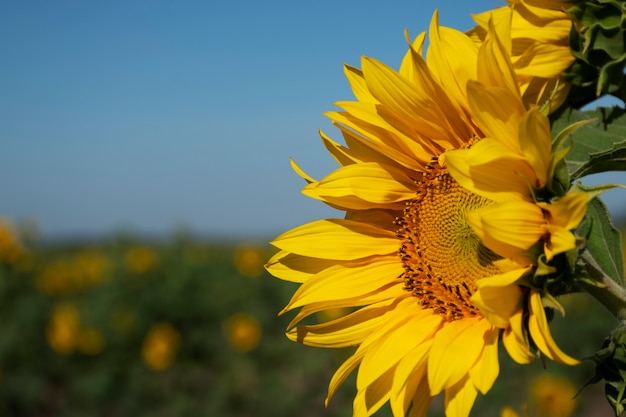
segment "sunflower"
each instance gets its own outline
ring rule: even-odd
[[[570,86],[562,80],[562,74],[576,61],[570,50],[569,39],[572,22],[566,11],[572,4],[572,0],[507,0],[509,5],[472,16],[478,25],[467,33],[476,42],[481,43],[487,35],[488,23],[490,19],[497,20],[506,19],[511,21],[510,37],[511,41],[511,58],[522,93],[528,101],[545,102],[549,99],[553,111],[563,103]]]
[[[566,364],[579,363],[560,349],[551,336],[542,301],[543,289],[532,284],[532,278],[558,255],[577,247],[571,229],[580,222],[586,209],[586,195],[551,192],[554,166],[562,152],[552,152],[548,120],[535,104],[523,100],[509,54],[510,48],[499,36],[508,30],[506,18],[490,24],[484,41],[479,45],[463,32],[437,25],[436,13],[429,28],[429,46],[423,58],[424,32],[413,41],[397,72],[375,59],[363,57],[361,70],[347,65],[344,69],[357,101],[336,103],[343,111],[326,113],[343,135],[345,147],[322,134],[322,140],[340,167],[318,182],[292,162],[295,171],[308,182],[302,193],[346,212],[344,218],[318,220],[292,229],[271,242],[280,250],[267,264],[268,271],[280,279],[301,283],[283,312],[301,307],[286,333],[291,340],[318,347],[358,347],[331,378],[327,402],[347,376],[358,367],[354,416],[369,416],[388,401],[395,416],[425,416],[433,397],[443,392],[447,417],[467,417],[478,393],[488,393],[499,373],[498,346],[500,339],[512,358],[523,365],[535,359],[534,346],[548,358]],[[336,308],[350,308],[345,316],[319,324],[295,326],[313,313]]]

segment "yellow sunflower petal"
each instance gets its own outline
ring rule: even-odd
[[[373,59],[363,58],[362,63],[363,69],[368,86],[373,95],[384,105],[377,109],[385,113],[387,121],[399,128],[398,122],[406,123],[418,134],[428,138],[423,144],[432,144],[439,143],[442,147],[456,137],[448,119],[455,115],[448,98],[442,91],[440,86],[434,82],[426,65],[420,57],[416,55],[414,63],[420,63],[422,68],[413,72],[419,77],[413,81],[417,86],[413,85],[387,66]],[[446,112],[448,106],[451,112]],[[395,115],[394,120],[390,117]],[[412,145],[409,141],[408,145]]]
[[[289,329],[305,318],[311,315],[325,310],[339,308],[347,308],[363,306],[383,302],[390,300],[400,301],[411,296],[402,287],[396,283],[391,283],[375,291],[365,295],[355,297],[339,299],[331,299],[305,305],[302,308],[287,327]]]
[[[415,306],[410,307],[403,312],[406,313],[407,319],[404,323],[400,323],[396,329],[388,333],[385,338],[373,344],[360,366],[357,378],[357,389],[362,390],[390,368],[398,363],[414,346],[418,345],[433,335],[439,327],[442,320],[440,315],[433,314],[429,311],[416,309]],[[392,314],[404,313],[401,311],[395,311]],[[412,343],[406,343],[409,339]]]
[[[376,124],[377,120],[366,119],[362,120],[347,112],[326,112],[325,115],[343,131],[351,130],[364,137],[363,142],[366,142],[371,148],[376,150],[380,153],[386,155],[407,168],[415,168],[415,161],[427,161],[429,154],[416,141],[413,147],[414,151],[409,150],[401,144],[409,141],[404,141],[400,133],[395,131],[390,127],[382,127]],[[354,111],[358,108],[354,104],[350,110]]]
[[[290,158],[290,163],[293,170],[302,178],[308,183],[311,183],[317,181],[311,177],[302,170],[296,163],[293,159],[294,158]]]
[[[530,199],[530,190],[527,178],[533,178],[534,174],[525,158],[509,150],[496,140],[485,137],[470,149],[464,150],[454,150],[446,152],[443,157],[450,174],[460,185],[476,194],[494,201],[506,201],[514,199]]]
[[[447,323],[442,329],[437,332],[429,358],[428,369],[428,377],[431,395],[435,395],[443,390],[452,386],[462,379],[474,365],[484,346],[484,336],[491,326],[485,319],[472,319],[468,318]],[[454,358],[453,362],[449,358]]]
[[[533,203],[522,201],[510,201],[490,205],[466,214],[467,222],[481,239],[486,246],[497,253],[501,253],[506,246],[514,246],[524,251],[538,242],[543,233],[542,226],[546,223],[541,209]]]
[[[444,401],[444,406],[446,417],[468,417],[471,409],[477,396],[478,392],[470,380],[469,376],[466,376],[451,387],[446,389]]]
[[[498,349],[499,329],[493,329],[485,335],[485,346],[481,355],[472,369],[471,368],[469,374],[473,384],[482,394],[486,394],[491,388],[495,382],[500,370],[498,356]]]
[[[327,260],[296,255],[286,251],[280,251],[267,261],[265,268],[275,277],[287,281],[302,283],[312,276],[324,269],[336,264],[336,260]]]
[[[421,56],[423,50],[424,44],[426,37],[426,32],[422,32],[417,35],[414,41],[411,42],[410,38],[408,34],[408,30],[405,30],[405,37],[407,40],[407,42],[413,47],[408,49],[401,62],[399,70],[399,74],[408,79],[412,79],[416,76],[414,72],[416,65],[413,61],[415,55],[412,51],[416,51],[419,56]]]
[[[364,389],[358,391],[354,400],[353,413],[353,417],[368,417],[378,411],[385,402],[389,400],[390,394],[389,388],[392,383],[395,367],[393,367],[387,371]]]
[[[429,33],[430,46],[427,52],[427,62],[435,77],[446,86],[446,90],[451,97],[465,109],[469,108],[467,100],[466,87],[468,80],[477,79],[477,63],[478,49],[476,45],[469,37],[462,33],[448,28],[438,26],[436,12],[431,21]]]
[[[519,151],[518,134],[518,130],[519,122],[525,110],[521,101],[515,94],[510,91],[500,87],[493,87],[485,85],[477,81],[470,80],[467,85],[468,98],[471,111],[484,135],[498,140],[510,149],[515,151]]]
[[[348,377],[360,363],[365,355],[366,349],[359,349],[351,356],[343,362],[335,372],[332,377],[329,384],[328,392],[327,396],[325,400],[325,405],[328,406],[329,402],[338,388]]]
[[[374,103],[377,102],[368,89],[365,81],[363,77],[363,72],[359,69],[349,65],[344,65],[344,73],[349,83],[353,93],[358,101]]]
[[[421,384],[424,391],[428,392],[426,372],[428,353],[432,345],[432,338],[413,348],[399,363],[396,370],[391,391],[390,404],[393,414],[405,416],[409,407],[420,407],[414,401],[415,394]]]
[[[509,325],[509,319],[520,308],[522,297],[522,291],[517,285],[508,285],[501,287],[493,287],[487,286],[479,289],[471,298],[472,303],[478,307],[483,315],[492,325],[505,330]]]
[[[358,297],[371,293],[393,282],[402,285],[402,281],[398,278],[403,274],[402,264],[392,257],[381,257],[365,265],[352,266],[341,264],[335,265],[324,270],[309,279],[300,286],[284,309],[286,311],[308,304],[334,300]]]
[[[329,386],[328,394],[325,402],[327,406],[329,401],[332,397],[337,389],[345,380],[349,375],[362,361],[374,343],[384,337],[407,319],[406,316],[399,314],[390,314],[388,318],[380,327],[375,330],[363,341],[354,354],[347,359],[337,370],[331,379]],[[408,300],[398,305],[403,307],[412,300]]]
[[[394,233],[368,224],[338,219],[327,219],[312,222],[295,228],[280,235],[270,243],[280,249],[301,255],[325,259],[352,260],[374,255],[385,255],[395,253],[398,249],[397,239]]]
[[[551,261],[557,254],[569,251],[576,248],[576,238],[572,232],[559,226],[546,225],[544,228],[549,236],[549,237],[544,244],[544,251],[546,255],[546,261]]]
[[[488,277],[483,278],[477,281],[477,285],[479,289],[490,287],[500,287],[509,286],[513,284],[526,274],[532,269],[532,266],[520,267],[519,265],[511,263],[507,258],[498,264],[501,265],[507,264],[505,268],[510,268],[505,272]],[[505,270],[504,266],[499,269]]]
[[[299,326],[286,333],[289,339],[311,346],[320,347],[333,347],[338,348],[358,345],[387,319],[386,314],[396,308],[397,300],[391,299],[362,308],[352,313],[332,321],[323,324]]]
[[[342,129],[341,132],[348,149],[352,158],[365,162],[373,161],[390,166],[402,167],[402,165],[392,158],[390,154],[385,154],[384,148],[380,147],[374,142],[368,140],[347,129]]]
[[[517,79],[510,60],[510,52],[503,42],[504,41],[510,45],[510,17],[501,19],[497,23],[497,27],[491,19],[489,22],[489,30],[481,48],[479,50],[477,74],[478,81],[488,86],[495,87],[499,87],[506,91],[510,92],[521,104]],[[509,38],[501,40],[498,35],[500,33],[504,37]]]
[[[426,417],[428,413],[430,405],[432,401],[432,397],[429,395],[428,380],[426,377],[423,377],[414,392],[414,395],[411,404],[411,408],[407,417]]]
[[[558,346],[552,337],[541,300],[541,294],[537,291],[531,289],[529,304],[530,313],[528,321],[528,325],[531,337],[541,352],[552,360],[563,364],[572,365],[576,365],[581,362],[576,359],[571,357],[564,353]]]
[[[550,165],[551,143],[551,137],[549,119],[541,113],[538,108],[534,107],[523,115],[519,128],[519,139],[522,152],[527,158],[534,171],[538,181],[532,185],[536,188],[543,188],[546,184]]]
[[[538,203],[539,206],[550,213],[550,224],[560,226],[568,230],[572,229],[579,225],[586,213],[588,201],[588,197],[587,194],[579,192],[571,192],[566,195],[554,203],[550,204],[544,203]]]
[[[406,173],[394,167],[386,166],[373,162],[368,162],[344,166],[334,171],[319,182],[307,185],[303,190],[304,195],[347,208],[362,209],[372,208],[372,204],[385,205],[402,202],[415,196],[414,182]]]
[[[532,362],[535,356],[530,350],[529,343],[525,335],[522,322],[523,320],[523,311],[519,310],[512,315],[509,321],[511,325],[504,332],[502,337],[503,343],[510,357],[518,363],[521,364],[528,364]]]
[[[569,46],[554,45],[548,44],[533,44],[515,61],[514,66],[517,76],[534,76],[541,73],[546,78],[558,77],[570,66],[573,59]]]
[[[319,133],[322,140],[325,146],[329,152],[338,163],[342,166],[353,164],[362,161],[354,157],[353,153],[347,148],[334,141],[327,136],[320,130]]]

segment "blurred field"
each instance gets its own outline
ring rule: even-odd
[[[28,229],[16,230],[4,222],[0,226],[0,416],[275,416],[350,416],[355,377],[348,380],[326,410],[324,402],[328,380],[350,350],[326,350],[297,345],[283,335],[292,314],[277,318],[277,312],[284,306],[297,286],[271,278],[262,267],[274,251],[264,242],[218,243],[181,232],[159,241],[147,241],[122,232],[96,242],[45,242]],[[508,404],[519,412],[528,403],[532,416],[561,416],[550,407],[563,411],[573,407],[575,416],[611,416],[599,385],[585,388],[574,403],[570,398],[594,372],[591,362],[575,368],[537,361],[531,366],[512,365],[501,348],[502,370],[495,388],[485,397],[479,397],[473,416],[498,416],[501,408]],[[566,352],[578,357],[592,356],[616,322],[585,296],[572,296],[563,300],[568,317],[555,317],[553,324],[555,336]],[[440,399],[433,402],[432,416],[442,416]],[[379,415],[390,416],[386,407]]]

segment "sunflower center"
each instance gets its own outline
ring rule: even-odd
[[[400,228],[397,233],[402,242],[399,252],[404,268],[405,289],[418,299],[420,305],[424,308],[428,308],[450,321],[468,317],[480,315],[479,310],[471,303],[470,298],[476,290],[476,281],[481,278],[490,276],[499,272],[493,262],[499,257],[486,248],[465,220],[466,213],[490,203],[489,201],[462,188],[434,158],[428,166],[421,180],[417,182],[417,198],[408,202],[402,217],[396,218],[396,223]]]

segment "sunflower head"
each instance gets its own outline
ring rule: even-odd
[[[409,49],[397,71],[372,58],[363,58],[361,68],[346,66],[346,74],[357,100],[337,103],[341,110],[327,114],[343,135],[343,145],[322,134],[323,142],[340,166],[319,181],[294,164],[295,171],[307,182],[303,193],[345,212],[344,218],[317,220],[281,234],[272,243],[280,250],[266,265],[274,276],[301,284],[283,311],[301,308],[289,327],[288,338],[317,347],[359,346],[355,352],[337,371],[330,383],[329,398],[352,371],[358,368],[354,415],[371,415],[388,401],[395,416],[424,415],[433,397],[443,392],[447,417],[467,417],[478,393],[489,391],[499,373],[498,344],[501,339],[509,355],[520,364],[532,362],[536,349],[548,358],[571,365],[579,362],[562,352],[550,334],[544,304],[544,290],[531,280],[544,270],[554,272],[556,256],[577,247],[571,229],[581,221],[587,197],[567,192],[567,185],[555,194],[553,176],[562,152],[552,150],[548,117],[526,96],[511,56],[510,20],[491,18],[486,24],[485,35],[479,44],[462,32],[439,26],[435,15],[429,31],[428,49],[424,47],[426,33],[409,40]],[[326,310],[344,309],[345,315],[320,324],[297,325],[305,318]]]

